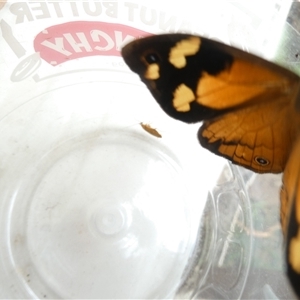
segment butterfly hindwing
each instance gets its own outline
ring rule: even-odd
[[[254,106],[249,106],[235,110],[218,117],[205,121],[198,132],[198,138],[202,146],[214,153],[225,157],[235,163],[259,173],[263,173],[267,172],[278,173],[283,172],[288,156],[296,135],[296,131],[293,123],[288,121],[294,114],[289,98],[283,97],[274,103],[270,102],[263,102]]]

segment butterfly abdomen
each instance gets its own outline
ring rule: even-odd
[[[282,228],[286,244],[285,249],[287,268],[287,274],[296,293],[300,296],[300,139],[299,137],[294,146],[287,163],[283,177],[283,183],[280,196],[281,200],[281,213],[280,215]]]

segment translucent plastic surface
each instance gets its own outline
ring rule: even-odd
[[[3,142],[0,155],[6,158],[2,165],[6,171],[1,182],[4,227],[2,240],[8,249],[3,249],[9,260],[5,261],[6,267],[18,271],[13,278],[17,286],[28,290],[28,295],[41,297],[40,291],[51,298],[89,297],[116,298],[166,297],[177,288],[192,252],[202,209],[205,203],[207,190],[197,191],[200,179],[206,188],[213,182],[209,176],[205,179],[200,167],[208,153],[193,159],[201,150],[195,138],[195,132],[183,124],[170,120],[158,127],[163,136],[160,140],[143,130],[133,115],[121,113],[127,107],[134,107],[139,116],[151,117],[154,102],[141,102],[139,98],[147,98],[146,89],[125,83],[99,81],[92,83],[84,83],[54,90],[32,99],[2,119],[0,137]],[[137,94],[124,102],[123,95],[133,91]],[[157,125],[164,114],[156,114]],[[189,150],[182,151],[182,141]],[[133,284],[139,278],[138,286]],[[106,79],[110,73],[105,73]]]

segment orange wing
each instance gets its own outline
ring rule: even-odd
[[[299,124],[299,117],[293,108],[291,101],[288,97],[284,97],[273,102],[266,101],[254,106],[246,107],[234,110],[211,120],[205,121],[198,133],[198,137],[201,145],[214,153],[229,159],[234,163],[242,166],[259,173],[263,173],[267,172],[278,173],[283,172],[284,168],[297,133],[297,123]]]
[[[125,61],[134,72],[138,73],[141,79],[147,86],[162,109],[171,117],[189,123],[207,120],[223,114],[230,110],[253,105],[267,101],[276,102],[278,98],[288,96],[292,102],[296,99],[299,89],[299,77],[291,72],[283,68],[256,56],[226,45],[201,37],[182,34],[167,34],[144,38],[133,42],[125,46],[122,50],[122,54]]]

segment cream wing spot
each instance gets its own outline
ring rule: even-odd
[[[145,71],[144,77],[149,80],[155,80],[159,78],[160,76],[159,70],[160,72],[159,65],[155,63],[154,64],[150,64],[147,68],[146,73]]]
[[[199,51],[201,43],[201,39],[198,37],[190,37],[190,38],[183,40],[179,42],[172,48],[171,49],[169,55],[169,62],[174,66],[179,69],[185,67],[186,65],[186,56],[193,55],[197,53]]]
[[[300,273],[300,255],[299,257],[300,249],[300,229],[298,225],[298,228],[297,236],[295,236],[291,239],[290,243],[289,256],[289,262],[292,266],[295,272],[296,271],[299,275]],[[295,211],[296,219],[298,224],[300,223],[300,206],[297,200],[295,203]],[[299,196],[299,191],[296,196],[296,200]]]
[[[179,112],[186,112],[190,110],[190,102],[192,102],[195,100],[195,96],[192,90],[184,84],[180,84],[177,88],[174,93],[173,104],[174,108]]]
[[[298,230],[297,237],[292,238],[290,242],[289,261],[295,271],[300,274],[300,255],[299,257],[300,249],[300,232],[298,228]]]

